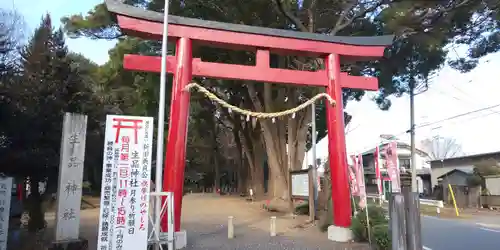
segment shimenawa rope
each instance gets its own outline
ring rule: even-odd
[[[268,113],[249,111],[251,110],[245,110],[230,104],[220,98],[211,92],[207,89],[197,83],[193,82],[185,87],[184,91],[190,91],[191,89],[195,89],[205,95],[209,99],[218,103],[229,110],[229,112],[234,111],[237,113],[244,115],[249,119],[249,117],[254,117],[258,119],[267,119],[272,118],[272,119],[283,116],[290,115],[294,118],[295,117],[295,113],[303,109],[312,104],[321,98],[325,98],[331,105],[335,105],[336,103],[334,99],[326,93],[321,93],[316,95],[307,101],[294,108],[278,112],[272,112]]]

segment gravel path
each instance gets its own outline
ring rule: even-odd
[[[307,216],[299,216],[295,218],[281,214],[267,212],[262,209],[260,203],[249,203],[238,197],[225,197],[209,195],[192,194],[184,197],[183,220],[182,227],[186,229],[188,234],[188,249],[199,250],[204,249],[208,250],[223,249],[264,249],[268,250],[277,249],[332,249],[336,250],[353,249],[360,250],[369,248],[363,244],[339,244],[328,240],[326,233],[321,233],[316,226],[312,226],[304,228],[297,228],[297,225],[304,225],[307,220]],[[227,216],[234,216],[235,239],[227,239]],[[277,216],[276,225],[278,236],[270,237],[270,216]]]
[[[297,249],[362,250],[369,249],[367,245],[354,243],[346,244],[335,243],[327,239],[326,233],[321,233],[315,225],[299,229],[296,225],[303,225],[307,219],[306,215],[294,218],[281,214],[267,212],[261,209],[261,203],[249,203],[238,197],[231,197],[217,196],[210,194],[189,194],[183,198],[182,228],[186,230],[188,245],[186,249],[196,250],[237,249],[269,250],[278,249],[286,249],[293,250]],[[89,250],[96,250],[97,230],[99,209],[82,210],[81,235],[89,240]],[[227,226],[228,216],[234,216],[234,225],[235,239],[227,239]],[[276,228],[278,236],[270,237],[270,216],[277,216]]]

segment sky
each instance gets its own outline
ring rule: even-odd
[[[482,58],[478,67],[468,73],[460,73],[448,67],[443,67],[429,83],[429,88],[426,92],[415,96],[415,119],[417,148],[419,141],[436,136],[440,136],[454,139],[462,146],[463,154],[468,155],[491,152],[500,151],[500,133],[497,129],[500,125],[500,71],[500,53],[495,53]],[[367,92],[360,102],[352,101],[348,103],[345,110],[353,116],[351,122],[346,129],[346,149],[348,154],[358,154],[373,148],[379,143],[381,134],[393,134],[403,141],[410,143],[409,134],[405,133],[410,127],[410,109],[409,96],[405,95],[399,98],[391,97],[392,105],[388,111],[381,111],[371,99],[376,94],[373,92]],[[316,156],[326,161],[328,154],[328,143],[326,138],[318,142]],[[495,105],[499,105],[498,107],[462,116],[442,122],[437,122],[447,118]],[[308,152],[305,157],[304,166],[312,164],[312,153]],[[434,125],[418,128],[418,126],[430,123]]]
[[[418,128],[421,125],[438,121],[464,113],[500,104],[498,96],[500,90],[500,60],[500,52],[483,57],[478,67],[471,72],[462,74],[448,67],[444,67],[429,83],[429,89],[423,93],[415,96],[415,109],[416,137],[417,141],[436,136],[441,136],[454,139],[461,144],[465,154],[474,154],[487,152],[500,151],[500,134],[497,129],[500,124],[500,106],[495,108],[462,116],[458,118],[436,123],[432,125]],[[354,116],[348,129],[347,139],[347,152],[356,151],[360,152],[374,146],[379,140],[379,134],[394,134],[404,141],[409,141],[409,135],[405,133],[410,127],[410,111],[409,96],[405,95],[400,98],[392,98],[392,108],[388,111],[382,111],[369,99],[374,93],[369,93],[359,102],[350,102],[345,110]]]
[[[500,92],[500,52],[483,57],[479,66],[471,72],[463,74],[444,66],[430,82],[428,91],[415,96],[416,125],[430,123],[460,114],[490,106],[500,103],[498,96]],[[409,129],[409,99],[407,95],[399,98],[392,98],[392,106],[389,111],[381,111],[370,98],[375,94],[368,92],[362,100],[349,102],[346,109],[353,117],[346,136],[348,153],[362,152],[373,147],[378,143],[380,134],[394,134],[404,141],[409,141],[409,136],[403,132]],[[497,128],[500,124],[500,107],[478,112],[429,126],[416,129],[417,142],[436,135],[452,138],[461,144],[465,154],[471,154],[500,151],[500,135]],[[42,16],[46,13],[51,13],[56,27],[60,25],[60,18],[66,15],[81,13],[85,13],[102,0],[2,0],[0,4],[0,8],[17,9],[25,18],[29,33],[38,25]],[[104,64],[108,59],[108,50],[114,46],[115,41],[92,40],[85,38],[66,40],[70,50],[84,55],[98,64]],[[327,151],[326,140],[318,144],[318,157],[325,157]],[[464,51],[459,49],[450,54],[451,58],[458,55]]]
[[[61,24],[60,19],[65,16],[75,14],[85,14],[97,4],[103,2],[103,0],[0,0],[0,8],[5,9],[17,9],[24,17],[27,28],[27,39],[39,24],[43,15],[50,13],[55,27],[58,28]],[[108,59],[108,50],[114,47],[116,43],[115,41],[92,40],[87,38],[73,39],[68,39],[66,41],[69,49],[74,52],[82,54],[91,59],[95,62],[100,65],[104,64]]]

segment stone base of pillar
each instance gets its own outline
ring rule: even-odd
[[[87,250],[89,249],[88,244],[88,240],[86,239],[74,239],[76,240],[58,241],[54,241],[48,249],[49,250]]]
[[[328,238],[329,240],[337,242],[349,242],[353,240],[353,236],[352,232],[349,228],[334,226],[336,225],[330,225],[328,228],[328,234],[327,232]]]
[[[187,247],[187,234],[186,230],[180,230],[180,231],[174,233],[175,247],[177,249],[182,249]],[[161,232],[160,237],[160,241],[162,242],[166,242],[168,238],[168,232]],[[165,243],[163,249],[167,249],[167,245]]]

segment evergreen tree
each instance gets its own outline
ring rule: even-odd
[[[35,232],[44,227],[44,220],[42,206],[43,197],[36,191],[40,181],[47,181],[46,194],[50,194],[56,190],[63,116],[65,112],[84,112],[83,108],[92,93],[88,90],[73,61],[72,57],[69,57],[62,30],[53,30],[51,18],[48,14],[43,17],[39,26],[28,43],[21,51],[21,73],[18,81],[5,89],[10,98],[10,112],[3,126],[6,142],[5,148],[0,149],[0,161],[10,168],[2,168],[2,172],[12,176],[23,177],[29,177],[32,192],[29,198],[29,209],[30,217],[29,228],[31,232]]]

